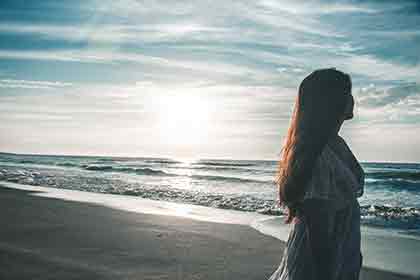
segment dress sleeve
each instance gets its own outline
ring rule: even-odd
[[[305,194],[302,201],[309,199],[320,199],[327,200],[332,209],[339,210],[345,208],[350,202],[354,195],[352,190],[352,186],[348,184],[348,180],[340,170],[340,162],[335,158],[331,149],[327,146],[326,146],[316,161],[312,172],[312,176],[307,185]]]
[[[357,184],[354,184],[354,190],[356,193],[356,197],[361,197],[364,193],[364,186],[365,174],[363,169],[361,165],[349,147],[344,139],[340,136],[338,136],[338,140],[337,142],[339,146],[336,151],[340,151],[343,158],[344,158],[350,169],[356,178],[357,180]]]

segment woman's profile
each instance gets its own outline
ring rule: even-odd
[[[350,76],[333,68],[315,70],[301,82],[289,128],[281,152],[276,178],[280,205],[285,207],[287,211],[285,222],[292,223],[292,228],[279,266],[268,280],[358,279],[362,263],[360,235],[360,207],[357,198],[363,195],[364,173],[359,163],[342,137],[338,133],[344,120],[353,118],[354,99],[351,93],[352,84]]]

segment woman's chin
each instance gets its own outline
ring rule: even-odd
[[[352,114],[348,115],[347,115],[344,120],[349,120],[353,118],[355,116]]]

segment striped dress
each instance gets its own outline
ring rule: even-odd
[[[308,184],[306,193],[302,200],[303,204],[306,199],[312,198],[327,199],[330,206],[329,217],[333,222],[327,231],[333,248],[334,260],[332,275],[332,280],[354,280],[359,279],[359,274],[362,264],[360,225],[360,207],[357,198],[363,195],[364,181],[364,171],[343,139],[337,135],[328,142],[314,166],[312,177]],[[268,280],[316,280],[315,266],[307,236],[308,228],[303,217],[294,220],[293,225],[286,244],[280,265]]]

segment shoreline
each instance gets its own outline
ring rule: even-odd
[[[0,251],[15,259],[14,264],[7,263],[6,259],[0,259],[2,265],[26,265],[29,260],[39,260],[41,256],[49,256],[50,251],[54,252],[53,259],[64,260],[64,265],[70,270],[77,266],[78,261],[69,249],[81,250],[81,258],[93,258],[97,249],[105,255],[124,245],[124,240],[132,244],[132,251],[140,244],[144,245],[144,238],[148,236],[147,249],[154,254],[155,263],[167,262],[166,256],[153,250],[159,247],[160,238],[170,232],[175,235],[168,237],[168,245],[176,256],[182,253],[185,258],[180,262],[175,261],[163,269],[161,265],[159,271],[165,269],[175,277],[179,272],[172,271],[174,265],[185,272],[183,279],[229,279],[265,279],[276,269],[280,262],[285,242],[261,233],[249,226],[256,218],[255,213],[243,213],[239,216],[226,210],[216,209],[212,210],[201,206],[203,211],[210,211],[210,216],[221,210],[225,219],[223,224],[218,221],[211,221],[200,210],[200,206],[179,207],[179,213],[173,212],[174,216],[163,215],[172,203],[152,201],[151,204],[160,204],[161,214],[144,213],[146,199],[130,198],[134,203],[130,203],[128,198],[121,195],[108,195],[78,191],[47,188],[43,188],[45,192],[41,192],[42,187],[28,186],[13,184],[21,189],[11,188],[0,181],[0,196],[4,226],[0,231],[1,237]],[[363,267],[360,279],[415,279],[415,278],[385,271]],[[98,244],[93,251],[79,245],[87,241],[76,237],[86,235],[94,241],[98,237],[109,242]],[[207,277],[202,276],[216,267],[220,267],[220,253],[225,254],[230,261],[224,258],[225,264],[220,274]],[[33,240],[27,235],[36,232],[51,236],[53,243],[42,239]],[[197,257],[206,259],[207,265],[202,269],[191,267],[190,262],[194,262]],[[224,250],[226,246],[218,247],[220,251],[214,251],[217,242],[228,241],[236,246],[230,250]],[[123,260],[135,256],[127,251],[121,259],[116,256],[114,260],[124,267],[129,264]],[[98,236],[88,231],[92,223],[105,229]],[[177,250],[176,243],[189,241],[190,251]],[[96,270],[96,263],[89,273],[99,273],[102,277],[107,270],[107,265]],[[150,263],[139,261],[134,265],[143,267],[147,270],[154,271]],[[126,272],[123,268],[123,274],[134,269],[137,276],[148,276],[130,266]],[[118,227],[118,235],[126,238],[113,238],[114,226]],[[254,272],[259,274],[259,278],[255,274],[241,273],[252,267]],[[136,234],[125,234],[134,227]],[[200,237],[196,242],[191,241],[197,233]],[[174,237],[181,234],[186,239],[179,240]],[[122,202],[127,205],[121,205],[125,210],[115,207]],[[110,222],[105,220],[116,217],[117,221]],[[59,192],[65,193],[64,197],[56,197]],[[59,224],[48,222],[51,217]],[[249,254],[250,249],[254,254],[252,259]],[[85,197],[84,201],[80,201],[80,195]],[[110,205],[108,201],[114,201],[115,205]],[[155,279],[177,279],[164,277]],[[157,234],[149,237],[151,231]],[[253,274],[255,278],[245,278]],[[5,279],[13,278],[6,274]],[[187,278],[194,275],[198,278]],[[21,218],[17,222],[16,215]],[[144,224],[145,219],[149,222]]]

